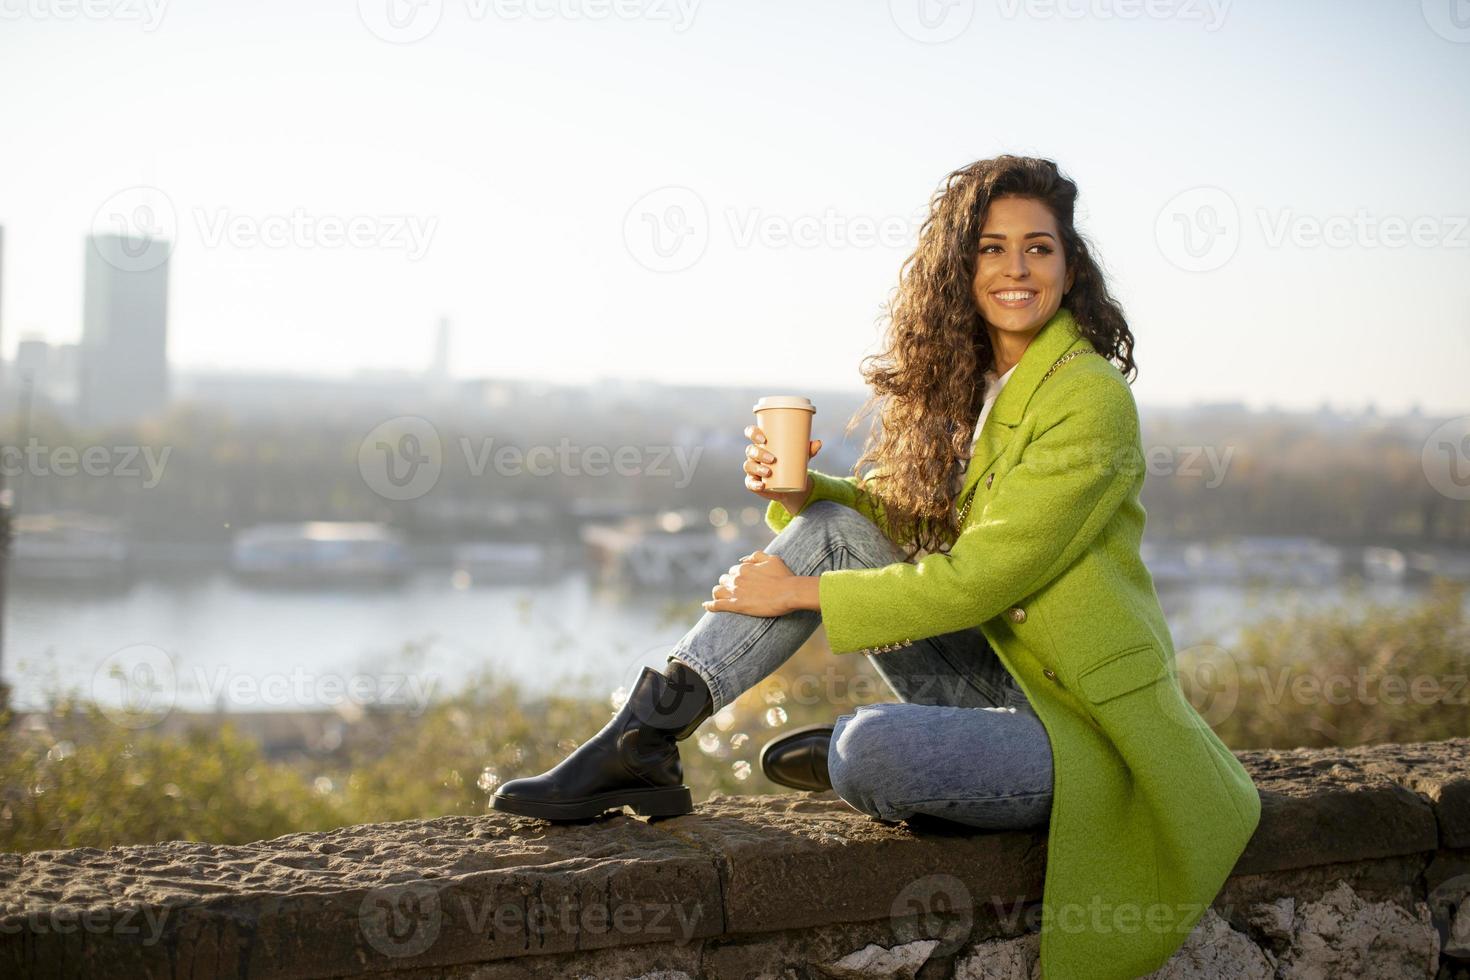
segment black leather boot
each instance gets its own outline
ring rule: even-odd
[[[704,680],[683,662],[671,659],[662,674],[646,666],[621,710],[596,734],[581,745],[556,766],[542,775],[509,780],[492,796],[491,805],[496,810],[555,821],[587,819],[627,804],[644,816],[675,816],[693,811],[690,789],[682,783],[683,773],[676,742],[691,735],[712,712],[712,699]]]
[[[769,742],[762,748],[759,757],[762,772],[771,781],[781,785],[808,791],[824,791],[832,788],[827,762],[830,740],[834,730],[834,726],[817,724],[794,729]]]

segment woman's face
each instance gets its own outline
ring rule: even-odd
[[[1059,229],[1050,209],[1035,199],[1008,196],[992,200],[982,227],[972,291],[982,317],[994,332],[1032,335],[1056,313],[1073,280],[1064,260]]]

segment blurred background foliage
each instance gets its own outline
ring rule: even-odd
[[[57,691],[45,716],[31,716],[23,727],[6,717],[0,747],[0,847],[12,851],[179,840],[237,843],[351,824],[481,813],[500,781],[547,770],[608,721],[620,696],[525,698],[515,685],[485,674],[457,695],[438,700],[420,714],[371,712],[341,752],[328,759],[272,761],[228,722],[175,737],[123,725],[73,694]],[[1231,748],[1341,746],[1470,736],[1466,681],[1470,671],[1470,625],[1465,617],[1465,585],[1441,579],[1412,607],[1376,606],[1349,600],[1337,608],[1272,617],[1248,628],[1232,651],[1206,645],[1179,651],[1180,681],[1192,703]],[[687,782],[698,802],[715,793],[769,794],[788,791],[763,779],[756,758],[763,742],[794,725],[831,721],[862,703],[895,699],[864,657],[830,655],[819,630],[786,665],[704,724],[681,748]]]

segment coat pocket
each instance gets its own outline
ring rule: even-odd
[[[1150,643],[1122,651],[1097,664],[1088,667],[1079,675],[1078,682],[1085,696],[1093,703],[1100,703],[1163,679],[1169,674],[1165,663]]]

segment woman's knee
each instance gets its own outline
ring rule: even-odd
[[[846,551],[862,565],[879,565],[900,560],[901,552],[888,538],[881,528],[863,513],[836,501],[823,499],[809,504],[787,529],[814,531],[829,540],[841,543]]]
[[[835,500],[821,499],[810,503],[802,511],[797,519],[817,523],[837,523],[858,526],[867,525],[877,529],[875,524],[864,514]]]
[[[843,799],[871,804],[873,792],[882,782],[882,774],[895,764],[892,751],[896,740],[890,726],[885,724],[885,711],[882,704],[863,705],[853,713],[839,716],[834,725],[828,752],[828,769],[833,788]]]

